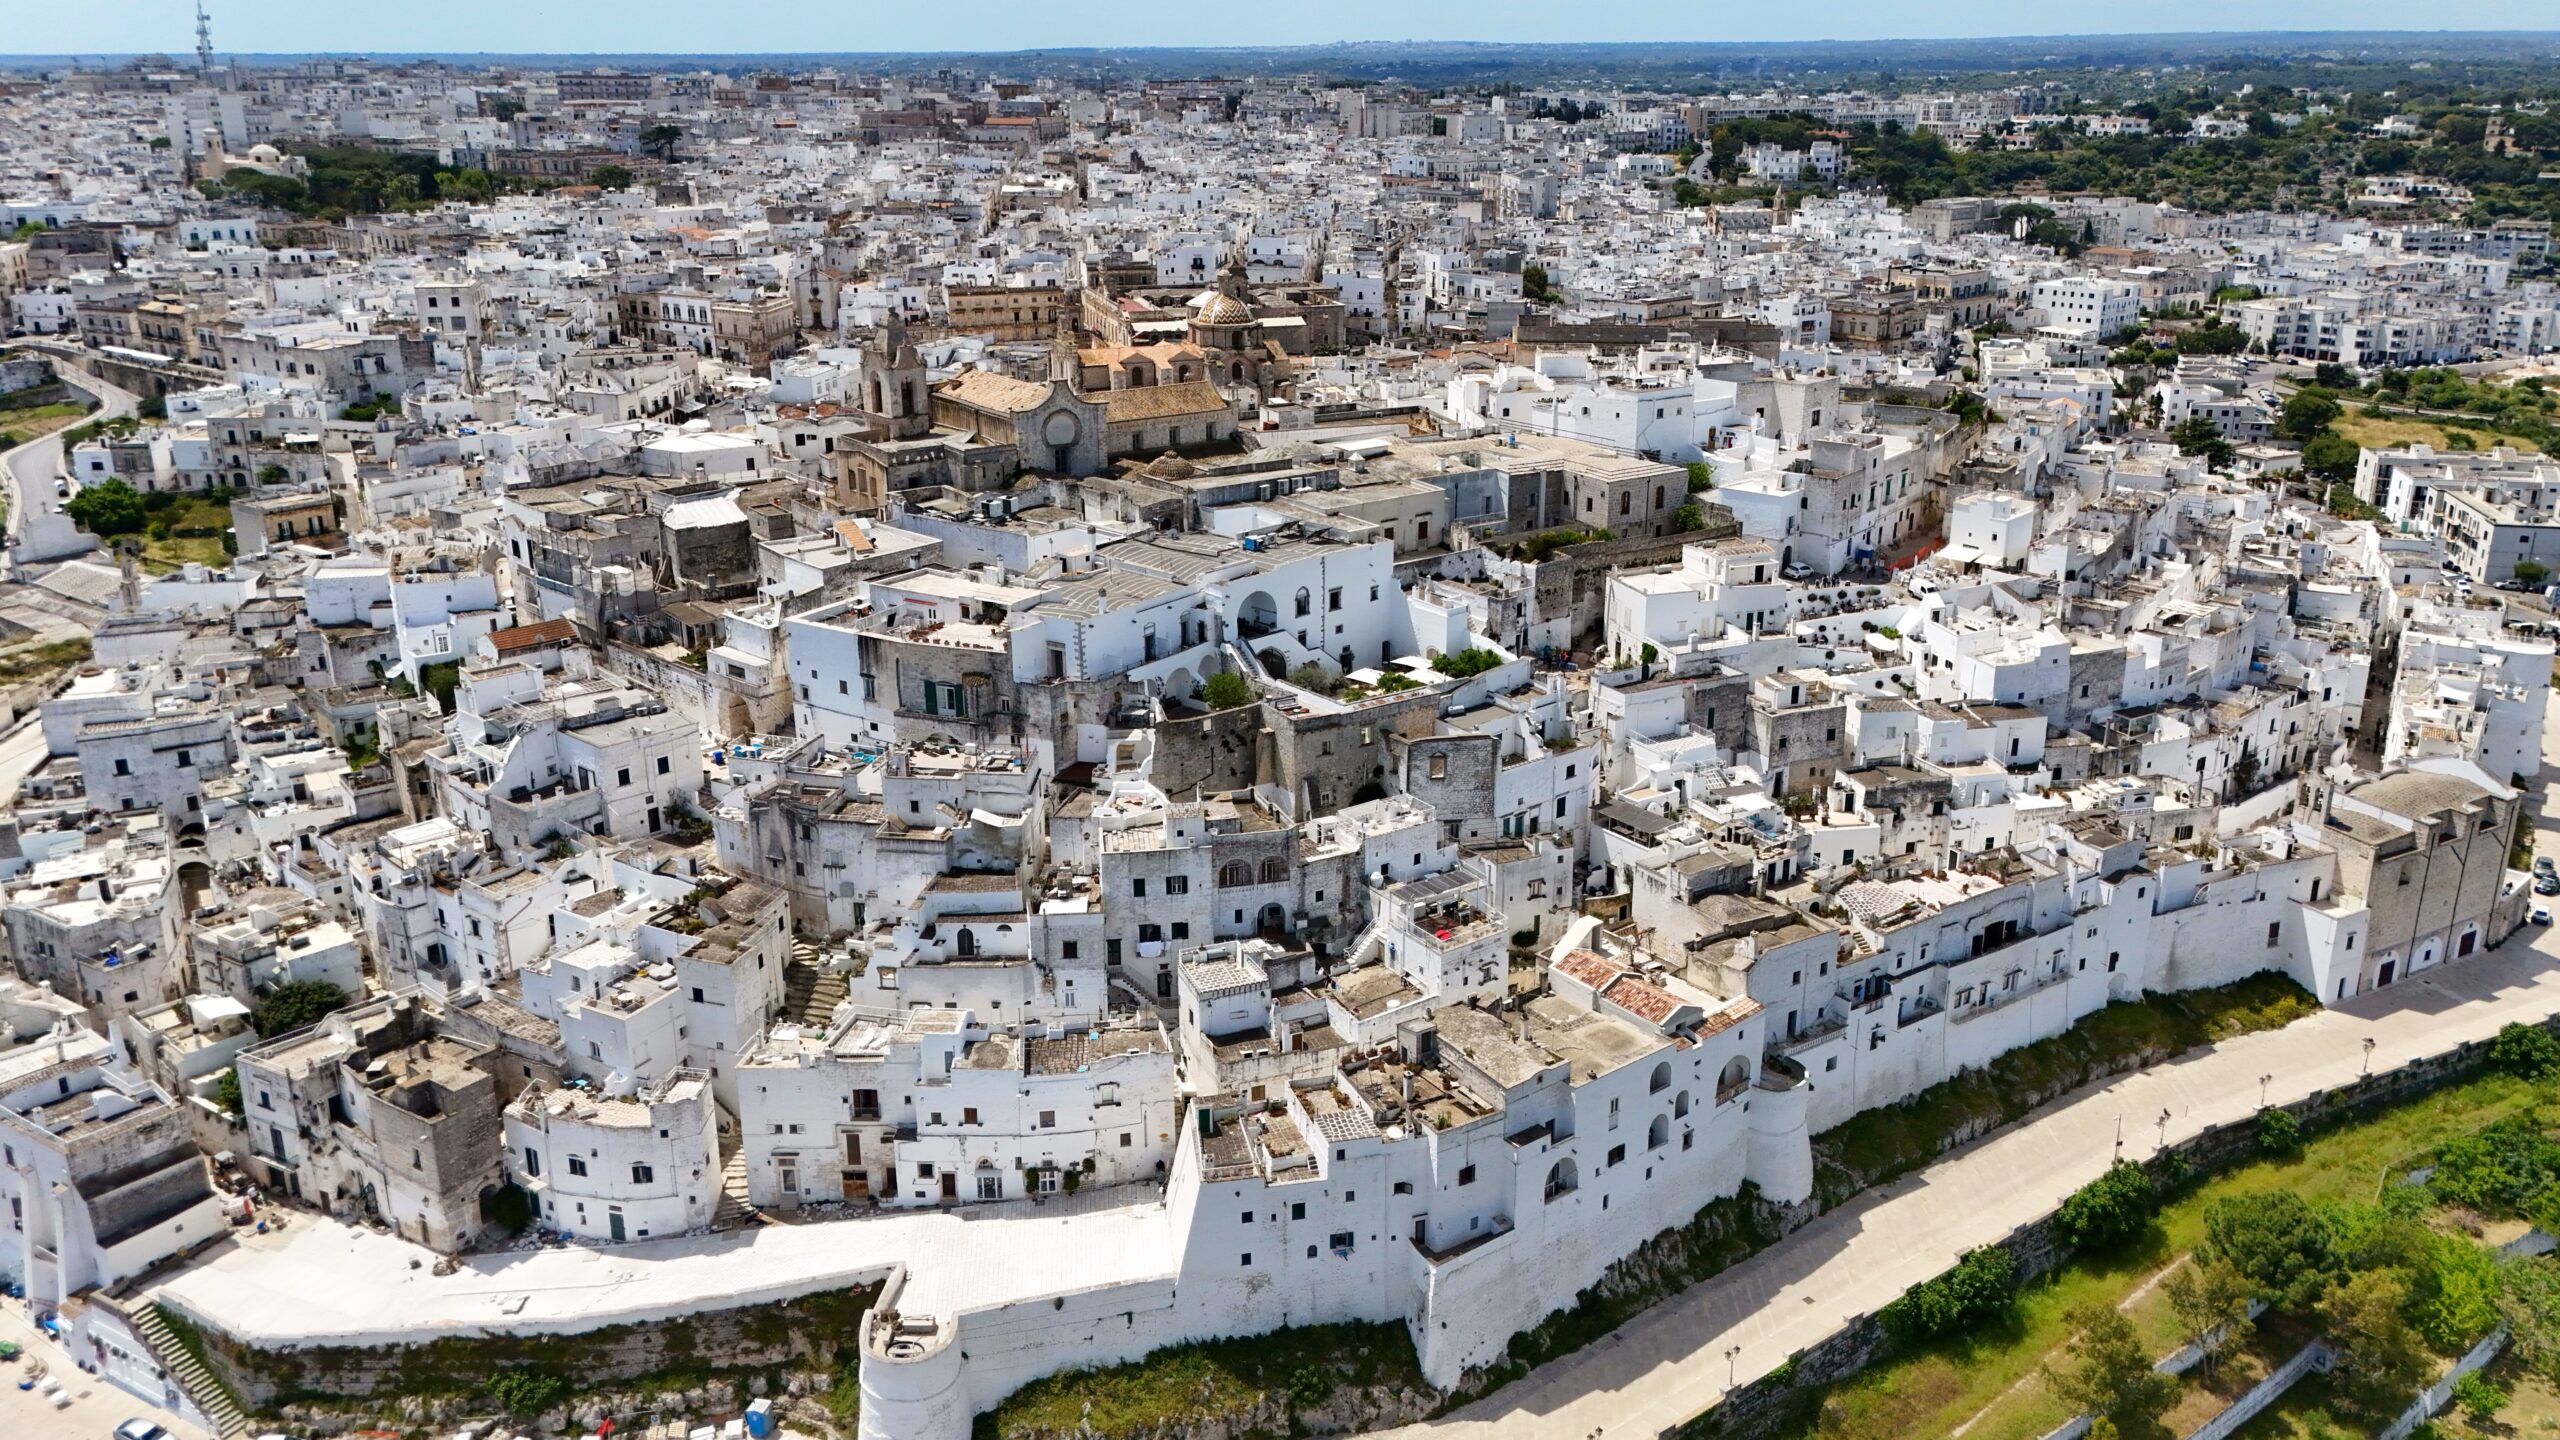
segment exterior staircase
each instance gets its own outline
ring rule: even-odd
[[[750,1211],[746,1162],[742,1145],[726,1157],[721,1175],[720,1194],[710,1223],[714,1229],[733,1229],[745,1224]]]
[[[831,1022],[836,1006],[846,999],[850,989],[843,973],[820,957],[815,948],[803,942],[794,944],[793,957],[785,965],[785,995],[779,1020],[822,1029]]]
[[[155,1305],[127,1302],[115,1307],[199,1412],[207,1418],[215,1440],[234,1440],[249,1433],[249,1418],[204,1364],[178,1339]]]

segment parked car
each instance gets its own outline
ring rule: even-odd
[[[2560,878],[2546,875],[2538,875],[2533,882],[2533,892],[2539,895],[2560,895]]]
[[[2553,924],[2552,913],[2548,907],[2536,906],[2531,911],[2531,922],[2538,926],[2549,926]]]
[[[2533,862],[2532,868],[2535,875],[2560,875],[2560,863],[2555,863],[2553,857],[2546,855],[2538,855]]]
[[[138,1417],[128,1419],[114,1428],[112,1440],[164,1440],[171,1433],[158,1424]]]

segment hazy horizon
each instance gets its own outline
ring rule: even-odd
[[[1817,12],[1778,10],[1702,17],[1696,5],[1630,0],[1578,8],[1564,34],[1552,10],[1513,0],[1489,0],[1455,26],[1446,7],[1356,0],[1307,0],[1288,14],[1237,14],[1228,33],[1167,35],[1161,11],[1098,0],[1059,0],[1033,7],[1012,0],[962,0],[869,16],[772,6],[755,43],[741,43],[737,26],[708,19],[702,6],[663,0],[539,5],[461,0],[420,7],[347,6],[338,0],[255,0],[210,6],[217,52],[288,55],[335,53],[685,55],[828,53],[987,54],[1019,51],[1268,48],[1381,43],[1544,45],[1603,43],[1716,44],[2072,39],[2228,34],[2553,32],[2560,24],[2550,0],[2477,0],[2463,8],[2461,26],[2410,26],[2406,0],[2163,0],[2144,11],[2142,28],[2127,28],[2122,6],[1959,0],[1926,10],[1884,0],[1839,0]],[[30,57],[192,52],[194,40],[192,0],[123,0],[113,5],[25,7],[13,18],[0,53]],[[1704,17],[1720,29],[1696,34]],[[1430,33],[1439,25],[1468,33]]]

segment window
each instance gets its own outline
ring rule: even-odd
[[[568,1172],[571,1176],[584,1177],[589,1173],[584,1159],[573,1155],[568,1160]]]
[[[666,775],[670,773],[671,767],[670,757],[661,756],[656,758],[656,773],[660,775]]]
[[[652,1183],[654,1179],[654,1171],[652,1166],[646,1163],[635,1162],[632,1166],[632,1183],[637,1184],[645,1184]]]
[[[1355,1232],[1333,1232],[1328,1239],[1328,1248],[1338,1255],[1349,1255],[1354,1248]]]
[[[2270,947],[2275,947],[2280,943],[2281,927],[2281,922],[2271,922],[2267,928],[2266,944]]]
[[[617,782],[618,786],[627,788],[631,783],[631,773],[628,767],[620,767],[617,772]]]
[[[1471,1185],[1476,1179],[1476,1167],[1471,1164],[1461,1168],[1458,1174],[1456,1183],[1461,1186]]]
[[[1056,1122],[1054,1111],[1044,1110],[1039,1113],[1038,1128],[1046,1129],[1055,1128]]]
[[[1141,877],[1132,878],[1132,897],[1137,898],[1145,898],[1147,894],[1147,883],[1145,878]]]
[[[1166,895],[1183,895],[1188,893],[1188,876],[1175,875],[1166,877],[1165,886]]]
[[[525,1151],[525,1166],[526,1174],[530,1177],[538,1177],[541,1172],[539,1152],[529,1147]]]

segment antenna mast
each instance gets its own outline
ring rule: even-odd
[[[209,15],[202,1],[198,0],[195,14],[196,18],[197,54],[200,74],[209,79],[214,71],[214,53],[211,39]]]

